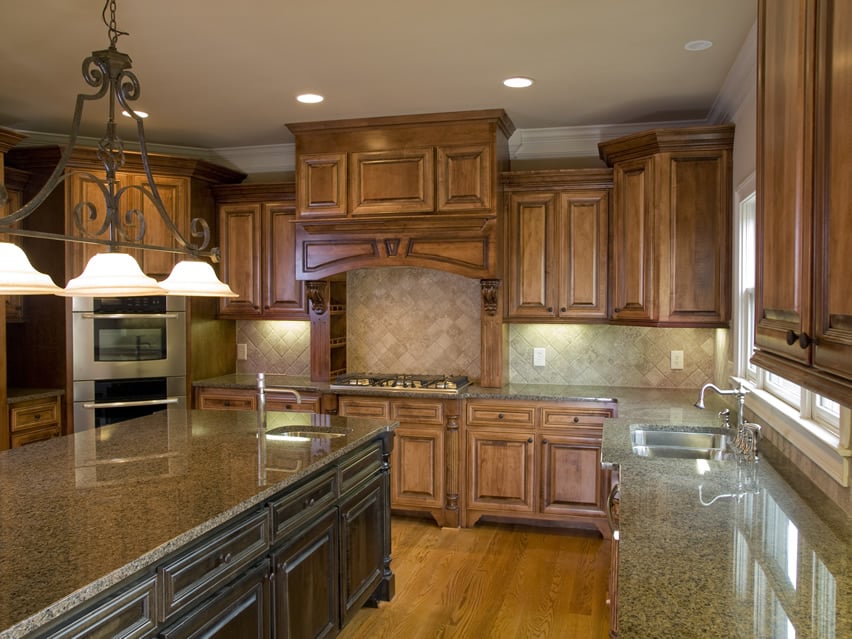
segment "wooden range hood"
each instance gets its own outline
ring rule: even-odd
[[[493,278],[497,276],[497,213],[502,205],[499,176],[509,165],[508,140],[515,128],[503,109],[490,110],[288,124],[296,139],[297,216],[296,220],[297,278],[308,280],[320,279],[357,268],[391,266],[414,266],[438,269],[472,278]]]
[[[515,128],[503,109],[488,110],[288,124],[296,139],[296,278],[306,280],[306,293],[310,301],[312,379],[325,379],[332,375],[336,365],[328,344],[334,343],[332,323],[326,309],[333,295],[327,278],[359,268],[406,266],[431,268],[481,280],[481,386],[500,387],[504,376],[505,333],[503,329],[498,234],[498,213],[503,207],[500,174],[509,169],[508,140]]]

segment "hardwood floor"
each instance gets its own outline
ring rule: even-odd
[[[429,520],[394,517],[392,524],[392,567],[396,576],[396,593],[392,602],[382,602],[378,608],[362,608],[340,635],[340,639],[381,638],[425,639],[430,638],[513,639],[518,638],[607,639],[609,630],[609,610],[606,604],[610,552],[608,543],[593,532],[484,523],[469,529],[441,529]]]

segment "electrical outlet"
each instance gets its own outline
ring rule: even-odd
[[[546,354],[545,348],[533,348],[533,365],[536,367],[544,367],[546,364]]]
[[[682,350],[674,350],[670,352],[670,368],[673,370],[682,370],[684,367],[684,355]]]
[[[247,344],[243,343],[239,343],[235,346],[237,346],[237,360],[243,361],[247,360]]]

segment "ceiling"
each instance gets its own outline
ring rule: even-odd
[[[152,113],[145,125],[148,142],[210,149],[283,144],[293,141],[285,123],[292,122],[494,108],[504,108],[518,129],[530,129],[705,119],[754,21],[757,0],[474,0],[433,0],[415,3],[398,0],[244,0],[118,0],[117,26],[130,34],[118,40],[118,49],[130,55],[142,89],[136,108]],[[92,51],[106,48],[109,39],[101,17],[104,0],[30,0],[5,7],[0,53],[0,127],[56,134],[68,133],[76,95],[89,89],[81,77],[81,63]],[[106,119],[103,105],[93,102],[84,109],[84,135],[100,137]],[[513,74],[535,78],[531,89],[508,89],[500,83]],[[326,101],[316,105],[299,104],[294,96],[306,92],[321,93]],[[683,49],[686,41],[709,39],[715,46],[697,53]]]

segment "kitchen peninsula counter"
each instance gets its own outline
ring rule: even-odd
[[[190,411],[171,409],[149,416],[0,453],[0,638],[23,637],[139,574],[151,573],[153,566],[219,526],[255,509],[296,483],[394,430],[395,422],[292,413],[268,413],[267,434],[277,428],[329,431],[342,435],[334,438],[312,438],[308,443],[258,436],[257,413],[237,411]]]

